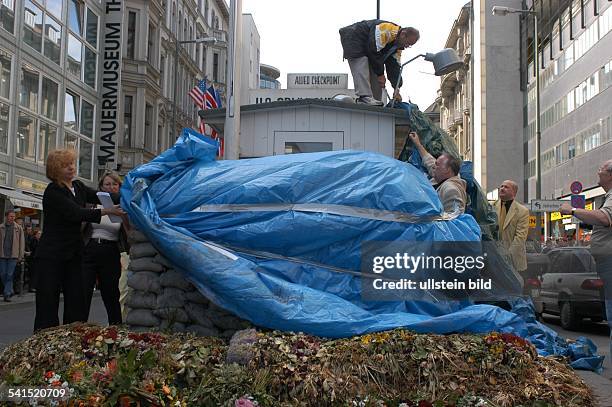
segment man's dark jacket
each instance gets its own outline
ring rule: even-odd
[[[393,87],[396,87],[397,82],[400,71],[400,65],[394,56],[398,49],[396,41],[387,44],[384,48],[377,52],[375,33],[377,24],[388,22],[383,20],[365,20],[339,29],[343,51],[343,57],[346,59],[353,59],[363,57],[368,57],[370,65],[375,74],[379,76],[384,74],[386,67],[387,76]]]

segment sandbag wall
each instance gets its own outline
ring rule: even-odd
[[[149,331],[153,330],[183,332],[190,332],[202,336],[214,336],[229,339],[238,330],[244,329],[250,326],[248,322],[239,318],[210,302],[165,259],[141,232],[133,230],[129,233],[130,247],[130,263],[128,267],[128,295],[126,303],[128,314],[125,322],[134,331]]]

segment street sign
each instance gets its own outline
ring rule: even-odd
[[[572,194],[580,194],[581,191],[582,193],[583,187],[582,183],[578,181],[573,181],[570,187],[570,192],[571,190]]]
[[[551,212],[558,211],[560,207],[563,203],[568,201],[556,200],[531,200],[531,212]]]
[[[586,199],[585,195],[572,195],[571,198],[571,206],[575,208],[584,209],[586,204]]]

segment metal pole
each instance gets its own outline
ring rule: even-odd
[[[175,49],[174,72],[174,85],[173,104],[172,125],[171,130],[173,135],[175,135],[176,129],[177,100],[178,88],[178,71],[179,65],[178,61],[179,55],[179,47],[180,45],[178,39],[178,33],[175,33]],[[178,30],[178,23],[175,28]]]
[[[533,14],[534,22],[534,52],[535,50],[534,62],[536,75],[535,80],[536,91],[535,100],[536,106],[535,111],[536,143],[535,149],[536,159],[536,199],[541,199],[541,188],[542,184],[541,169],[541,139],[540,106],[540,83],[539,70],[540,72],[539,47],[538,18],[534,10]],[[542,232],[541,221],[541,215],[538,211],[536,218],[536,235],[538,242],[541,241]]]
[[[375,18],[380,19],[380,0],[377,0],[377,10],[376,15],[377,17]]]
[[[228,32],[229,36],[228,61],[226,80],[226,101],[227,99],[225,124],[223,133],[225,144],[225,159],[239,159],[240,133],[240,111],[241,69],[242,11],[242,0],[231,0],[230,5],[230,24]]]

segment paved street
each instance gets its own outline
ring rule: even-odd
[[[28,337],[32,334],[35,313],[34,298],[34,294],[29,294],[22,297],[13,297],[13,303],[2,303],[0,306],[0,322],[2,329],[0,329],[0,349],[4,348],[8,345]],[[106,312],[102,301],[97,291],[92,300],[92,307],[90,315],[90,322],[105,324],[107,321]],[[61,320],[62,311],[63,302],[60,306],[60,322]]]

